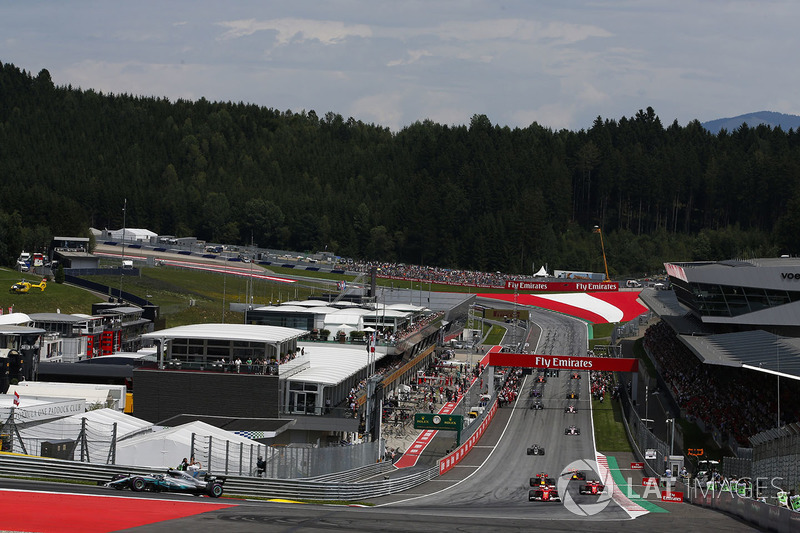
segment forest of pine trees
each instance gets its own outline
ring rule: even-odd
[[[346,257],[526,274],[546,263],[550,268],[602,271],[600,244],[592,226],[602,227],[611,276],[662,271],[664,261],[701,260],[770,256],[798,252],[797,224],[800,220],[800,133],[762,126],[711,135],[696,120],[683,127],[675,122],[665,127],[651,107],[620,119],[597,118],[587,131],[554,131],[536,124],[516,129],[492,124],[485,115],[475,115],[467,126],[447,126],[425,120],[396,131],[329,113],[281,111],[244,103],[170,100],[55,86],[45,69],[35,76],[7,63],[0,66],[0,262],[10,265],[21,250],[44,249],[53,235],[88,235],[88,227],[116,229],[122,226],[123,202],[127,198],[127,227],[145,227],[157,233],[299,251],[329,250]]]

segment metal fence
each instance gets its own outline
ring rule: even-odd
[[[345,446],[314,447],[308,446],[267,446],[254,441],[250,446],[240,442],[234,442],[207,435],[192,434],[191,455],[209,470],[215,473],[233,474],[243,476],[256,476],[258,457],[264,458],[265,470],[261,477],[280,479],[293,479],[314,477],[357,468],[375,463],[379,457],[383,457],[385,444],[383,440]]]
[[[71,284],[104,294],[114,298],[121,298],[126,301],[141,306],[153,306],[152,302],[138,296],[116,288],[77,277],[79,272],[82,275],[95,274],[95,269],[86,269],[82,270],[76,269],[70,269],[70,274],[65,274],[65,282]],[[112,275],[106,271],[110,271],[116,275],[120,275],[125,274],[130,275],[134,275],[138,274],[138,268],[134,274],[131,269],[99,269],[104,275]]]
[[[738,457],[724,457],[722,461],[722,475],[727,479],[731,479],[752,478],[752,460]]]
[[[225,482],[225,493],[230,494],[293,499],[358,501],[392,494],[409,490],[438,476],[438,465],[406,476],[368,481],[356,481],[362,479],[373,478],[394,469],[390,462],[384,462],[321,479],[285,480],[263,479],[250,477],[228,476]],[[6,475],[41,478],[80,480],[100,483],[109,482],[114,474],[125,473],[145,475],[153,471],[135,467],[91,464],[64,460],[0,454],[0,472]]]
[[[792,423],[780,428],[776,428],[761,432],[750,438],[753,445],[752,462],[752,476],[776,480],[771,485],[779,486],[787,491],[792,490],[800,493],[800,424]]]
[[[255,475],[258,458],[263,457],[266,462],[266,477],[281,479],[305,478],[345,471],[373,464],[382,456],[386,445],[383,440],[352,445],[319,447],[269,446],[253,440],[246,444],[241,438],[234,440],[206,434],[192,433],[188,456],[193,456],[208,470],[216,473],[246,476]],[[116,464],[118,456],[123,463],[132,454],[126,446],[131,438],[153,432],[150,426],[138,430],[124,429],[118,431],[118,423],[104,423],[85,418],[69,418],[41,425],[19,424],[10,415],[0,426],[0,436],[2,440],[2,451],[73,459],[79,462],[98,464]],[[59,455],[52,455],[53,443],[59,444]]]
[[[623,413],[623,420],[630,435],[634,441],[635,453],[639,458],[645,462],[647,468],[652,475],[659,476],[663,474],[667,458],[669,454],[669,445],[654,435],[646,426],[645,422],[641,420],[631,402],[630,398],[626,392],[621,392],[620,396]],[[655,450],[656,455],[655,459],[646,459],[645,454],[646,450]]]
[[[86,418],[61,420],[55,428],[51,423],[45,428],[37,426],[17,425],[12,415],[8,417],[0,430],[3,437],[3,451],[38,455],[51,453],[53,443],[58,443],[61,457],[74,457],[78,461],[112,465],[115,461],[117,441],[117,423],[106,424],[93,421],[89,422]]]

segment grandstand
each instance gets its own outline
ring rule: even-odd
[[[778,428],[790,427],[800,419],[800,273],[800,260],[793,258],[760,259],[713,262],[672,263],[666,265],[672,291],[643,290],[639,298],[662,320],[646,331],[644,344],[681,409],[681,414],[715,436],[719,444],[729,446],[739,457],[750,457],[750,446],[764,439],[757,436]]]

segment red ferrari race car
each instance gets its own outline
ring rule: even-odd
[[[565,429],[565,435],[580,435],[580,429],[575,426],[576,425],[572,425]]]
[[[581,379],[581,375],[577,372],[571,372],[570,377],[570,379]]]
[[[538,383],[546,383],[547,381],[547,380],[545,376],[540,374],[535,378],[535,382]]]
[[[587,481],[580,486],[579,491],[580,494],[586,494],[597,495],[603,492],[604,486],[600,481],[596,480],[590,480],[592,481]]]
[[[530,478],[530,487],[539,487],[552,486],[554,489],[556,484],[554,479],[548,476],[548,474],[544,472],[541,472],[534,477]]]
[[[574,405],[570,405],[565,408],[565,413],[574,414],[578,413],[577,412],[577,410],[575,406]]]

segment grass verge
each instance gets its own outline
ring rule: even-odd
[[[593,418],[596,444],[597,450],[603,453],[608,452],[632,452],[623,423],[621,408],[618,402],[610,399],[603,402],[598,400],[592,399]]]

